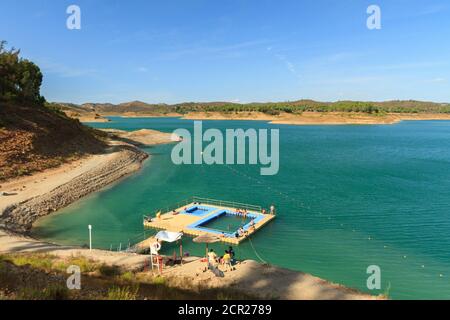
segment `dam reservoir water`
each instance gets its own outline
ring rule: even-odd
[[[194,196],[236,201],[268,207],[275,203],[278,214],[277,219],[255,234],[252,239],[234,248],[238,259],[263,259],[272,264],[309,273],[328,280],[374,294],[387,293],[394,299],[450,299],[450,121],[407,121],[392,125],[293,126],[289,125],[274,125],[261,121],[203,121],[203,128],[232,129],[280,129],[280,172],[273,176],[260,176],[260,166],[248,165],[174,165],[171,160],[173,144],[142,148],[152,156],[139,172],[50,216],[40,219],[33,230],[35,236],[58,243],[84,245],[88,243],[88,224],[93,225],[93,245],[97,248],[117,250],[151,235],[155,231],[142,229],[143,214],[154,214],[157,210]],[[174,118],[114,118],[110,123],[91,124],[96,127],[133,130],[146,128],[169,132],[179,128],[193,129],[193,121]],[[381,268],[381,290],[368,290],[366,282],[368,277],[367,268],[375,264]],[[187,236],[183,241],[183,249],[193,255],[204,254],[204,246],[195,244]],[[213,244],[219,253],[226,249],[225,244]],[[165,250],[169,254],[176,248],[168,246]]]

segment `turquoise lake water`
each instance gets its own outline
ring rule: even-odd
[[[259,166],[243,165],[226,166],[216,165],[173,165],[170,157],[173,144],[143,149],[153,156],[145,162],[143,170],[100,192],[87,197],[56,214],[40,220],[33,232],[36,236],[59,243],[84,245],[88,243],[88,223],[93,225],[93,247],[116,250],[143,238],[142,216],[190,197],[197,196],[236,201],[269,207],[273,203],[277,206],[277,219],[255,234],[252,239],[235,248],[237,257],[258,260],[254,248],[261,258],[272,264],[306,272],[328,280],[375,294],[387,292],[393,299],[450,299],[450,122],[442,121],[404,122],[394,125],[348,126],[304,126],[274,125],[257,121],[203,121],[204,128],[232,129],[263,128],[280,130],[280,170],[277,176],[259,176]],[[178,128],[192,129],[193,121],[174,118],[113,118],[111,123],[95,124],[95,127],[134,130],[146,128],[170,132]],[[382,290],[369,291],[366,285],[368,265],[379,265],[382,273]],[[204,254],[204,246],[195,244],[188,238],[184,238],[183,249],[194,255]],[[214,248],[221,252],[227,247],[217,243]],[[149,229],[145,234],[149,236],[153,233]],[[168,246],[167,252],[176,249]]]

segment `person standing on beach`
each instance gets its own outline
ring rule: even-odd
[[[231,261],[231,256],[229,252],[229,251],[226,250],[224,255],[222,259],[224,265],[226,269],[226,271],[232,271],[233,269]]]
[[[208,261],[211,266],[215,266],[216,265],[217,257],[217,256],[213,249],[212,248],[208,254]]]
[[[229,246],[228,251],[228,252],[230,255],[232,262],[235,258],[235,253],[232,246]]]

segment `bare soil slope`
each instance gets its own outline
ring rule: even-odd
[[[19,176],[27,175],[37,171],[58,166],[67,161],[75,159],[87,154],[95,154],[101,152],[105,146],[102,140],[102,133],[84,126],[77,121],[69,118],[59,111],[50,109],[46,107],[32,105],[22,106],[0,103],[0,182]]]

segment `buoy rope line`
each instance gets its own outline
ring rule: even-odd
[[[295,205],[299,208],[304,209],[313,214],[316,212],[316,215],[321,217],[327,219],[327,221],[335,221],[343,229],[346,225],[346,224],[338,222],[335,217],[324,214],[322,211],[314,211],[311,206],[307,205],[303,202],[275,188],[268,185],[264,182],[262,180],[258,179],[238,170],[227,164],[223,165],[237,175],[243,177],[260,185],[265,186],[269,190],[283,197]],[[409,257],[406,255],[402,255],[400,259],[405,260]],[[367,241],[372,241],[375,239],[371,236],[368,236]],[[440,278],[444,278],[444,274],[439,272],[438,277]],[[425,264],[420,264],[420,269],[425,269]],[[352,232],[356,232],[358,231],[355,227],[351,228]],[[387,245],[384,245],[384,249],[387,249],[391,246]],[[250,242],[253,248],[254,249],[253,243]]]

